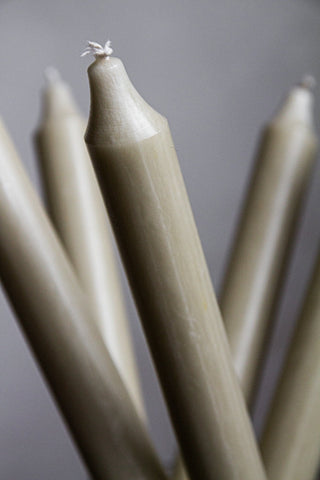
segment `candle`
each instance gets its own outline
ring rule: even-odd
[[[174,148],[166,119],[156,112],[141,98],[132,85],[120,60],[109,56],[108,50],[93,43],[91,49],[98,59],[88,69],[91,93],[91,108],[86,137],[87,144],[108,209],[130,283],[159,376],[189,475],[194,480],[266,479],[240,389],[234,371],[227,341]]]
[[[75,106],[70,90],[55,70],[51,69],[46,71],[48,80],[43,97],[43,111],[41,123],[36,135],[36,148],[45,188],[50,214],[79,277],[80,281],[92,304],[94,316],[110,354],[141,416],[144,417],[144,411],[125,309],[113,251],[110,228],[101,195],[83,137],[86,124]]]
[[[278,113],[265,130],[257,155],[255,167],[242,213],[222,291],[221,308],[236,370],[246,399],[249,404],[252,399],[269,325],[271,321],[284,270],[298,215],[314,161],[316,149],[316,139],[313,131],[312,118],[313,97],[310,89],[311,81],[308,77],[305,82],[292,89]]]
[[[55,234],[26,176],[11,142],[2,124],[0,123],[0,253],[1,259],[0,274],[4,287],[42,369],[68,424],[93,478],[97,480],[165,480],[164,476],[141,422],[95,325],[91,320],[91,313],[79,283]]]
[[[295,332],[273,402],[262,439],[261,446],[269,480],[315,480],[320,457],[320,294],[320,255],[318,260],[299,321]]]
[[[182,460],[181,456],[177,456],[174,467],[172,478],[174,480],[188,480],[187,472],[186,472],[184,464]]]

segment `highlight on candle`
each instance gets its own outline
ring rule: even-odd
[[[70,88],[62,79],[58,71],[52,67],[48,67],[45,72],[46,84],[43,91],[41,101],[42,110],[41,119],[35,137],[35,148],[50,216],[53,222],[91,304],[95,320],[110,354],[121,376],[124,381],[141,417],[145,419],[144,407],[139,382],[135,358],[118,270],[112,240],[111,228],[106,214],[101,194],[83,137],[86,123],[75,104]]]
[[[98,55],[95,61],[88,69],[91,97],[90,115],[85,138],[110,217],[138,310],[159,377],[186,466],[191,480],[235,480],[241,478],[248,480],[266,480],[265,474],[241,391],[234,370],[228,344],[179,165],[166,119],[150,107],[133,87],[119,58]]]
[[[260,368],[278,300],[295,235],[297,222],[316,156],[317,142],[313,122],[313,107],[314,99],[312,91],[315,82],[311,76],[307,76],[291,90],[275,116],[263,131],[256,157],[254,167],[241,213],[237,231],[232,244],[229,264],[224,277],[220,304],[235,366],[246,400],[251,405],[258,384]]]
[[[45,70],[44,72],[44,76],[46,84],[49,85],[54,85],[59,83],[62,81],[61,76],[59,72],[56,68],[52,66],[48,66]]]

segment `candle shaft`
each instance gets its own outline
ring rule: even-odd
[[[261,448],[269,480],[313,480],[316,476],[320,458],[320,294],[320,256],[319,256],[302,311],[275,395],[262,439]]]
[[[293,89],[279,112],[264,132],[257,154],[255,167],[233,245],[229,263],[224,282],[220,304],[235,366],[246,400],[250,404],[252,400],[264,348],[286,265],[298,216],[315,157],[316,142],[312,126],[312,94],[304,85]]]
[[[152,480],[164,480],[164,475],[151,446],[144,428],[100,336],[96,326],[91,320],[91,313],[79,283],[58,240],[22,167],[12,144],[2,124],[0,123],[0,254],[1,258],[0,273],[5,289],[22,327],[68,424],[78,446],[94,479],[99,480]]]
[[[81,283],[91,302],[96,321],[113,360],[140,414],[144,419],[144,411],[130,335],[113,248],[109,223],[93,168],[83,139],[85,123],[74,104],[69,87],[58,78],[46,85],[43,97],[43,113],[40,125],[35,138],[36,148],[41,169],[50,215],[76,270]]]
[[[266,479],[240,389],[234,371],[227,341],[178,162],[166,120],[145,103],[131,84],[120,59],[96,59],[88,69],[91,93],[91,110],[86,138],[89,150],[108,209],[132,289],[190,477],[194,480],[234,480],[239,478],[257,480]]]
[[[177,456],[172,476],[172,480],[188,480],[187,472],[186,472],[184,464],[182,460],[181,456]]]

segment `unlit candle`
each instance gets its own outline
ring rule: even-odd
[[[316,145],[312,116],[313,98],[310,80],[306,79],[304,83],[292,89],[278,113],[265,130],[256,156],[255,167],[233,245],[229,264],[224,281],[220,303],[235,366],[245,397],[250,405],[252,400],[267,335],[270,326],[286,263],[304,193],[307,187],[315,157]]]
[[[320,254],[316,266],[290,348],[266,424],[265,431],[262,438],[261,448],[269,480],[315,480],[320,458]]]
[[[42,100],[43,105],[41,122],[35,137],[38,157],[45,189],[50,215],[75,268],[81,283],[91,302],[93,313],[104,341],[115,364],[130,393],[141,416],[144,417],[144,411],[129,328],[113,248],[110,227],[97,181],[83,137],[85,128],[85,122],[75,105],[69,88],[60,78],[52,67],[47,73],[47,81]]]
[[[86,140],[108,209],[135,299],[167,402],[190,477],[194,480],[234,480],[238,479],[255,480],[266,479],[241,391],[235,375],[226,337],[178,162],[166,119],[153,110],[140,96],[133,87],[120,60],[109,57],[103,48],[92,47],[97,59],[88,69],[91,93],[91,108]]]

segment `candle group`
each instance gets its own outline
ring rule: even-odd
[[[148,105],[134,88],[121,61],[113,56],[109,40],[104,46],[90,41],[84,54],[92,53],[96,58],[88,70],[91,99],[90,115],[84,139],[85,122],[75,106],[70,90],[52,69],[48,71],[41,120],[34,138],[52,225],[26,175],[4,126],[0,121],[0,275],[5,291],[91,475],[96,480],[164,480],[169,477],[158,458],[146,429],[146,419],[134,354],[114,253],[108,215],[111,223],[177,438],[180,455],[176,460],[171,480],[313,480],[320,460],[320,319],[319,315],[320,259],[317,264],[259,446],[247,410],[257,386],[258,374],[286,266],[303,197],[312,171],[317,145],[312,116],[313,98],[310,78],[293,88],[276,115],[263,132],[223,285],[220,313],[168,125],[167,120]]]

